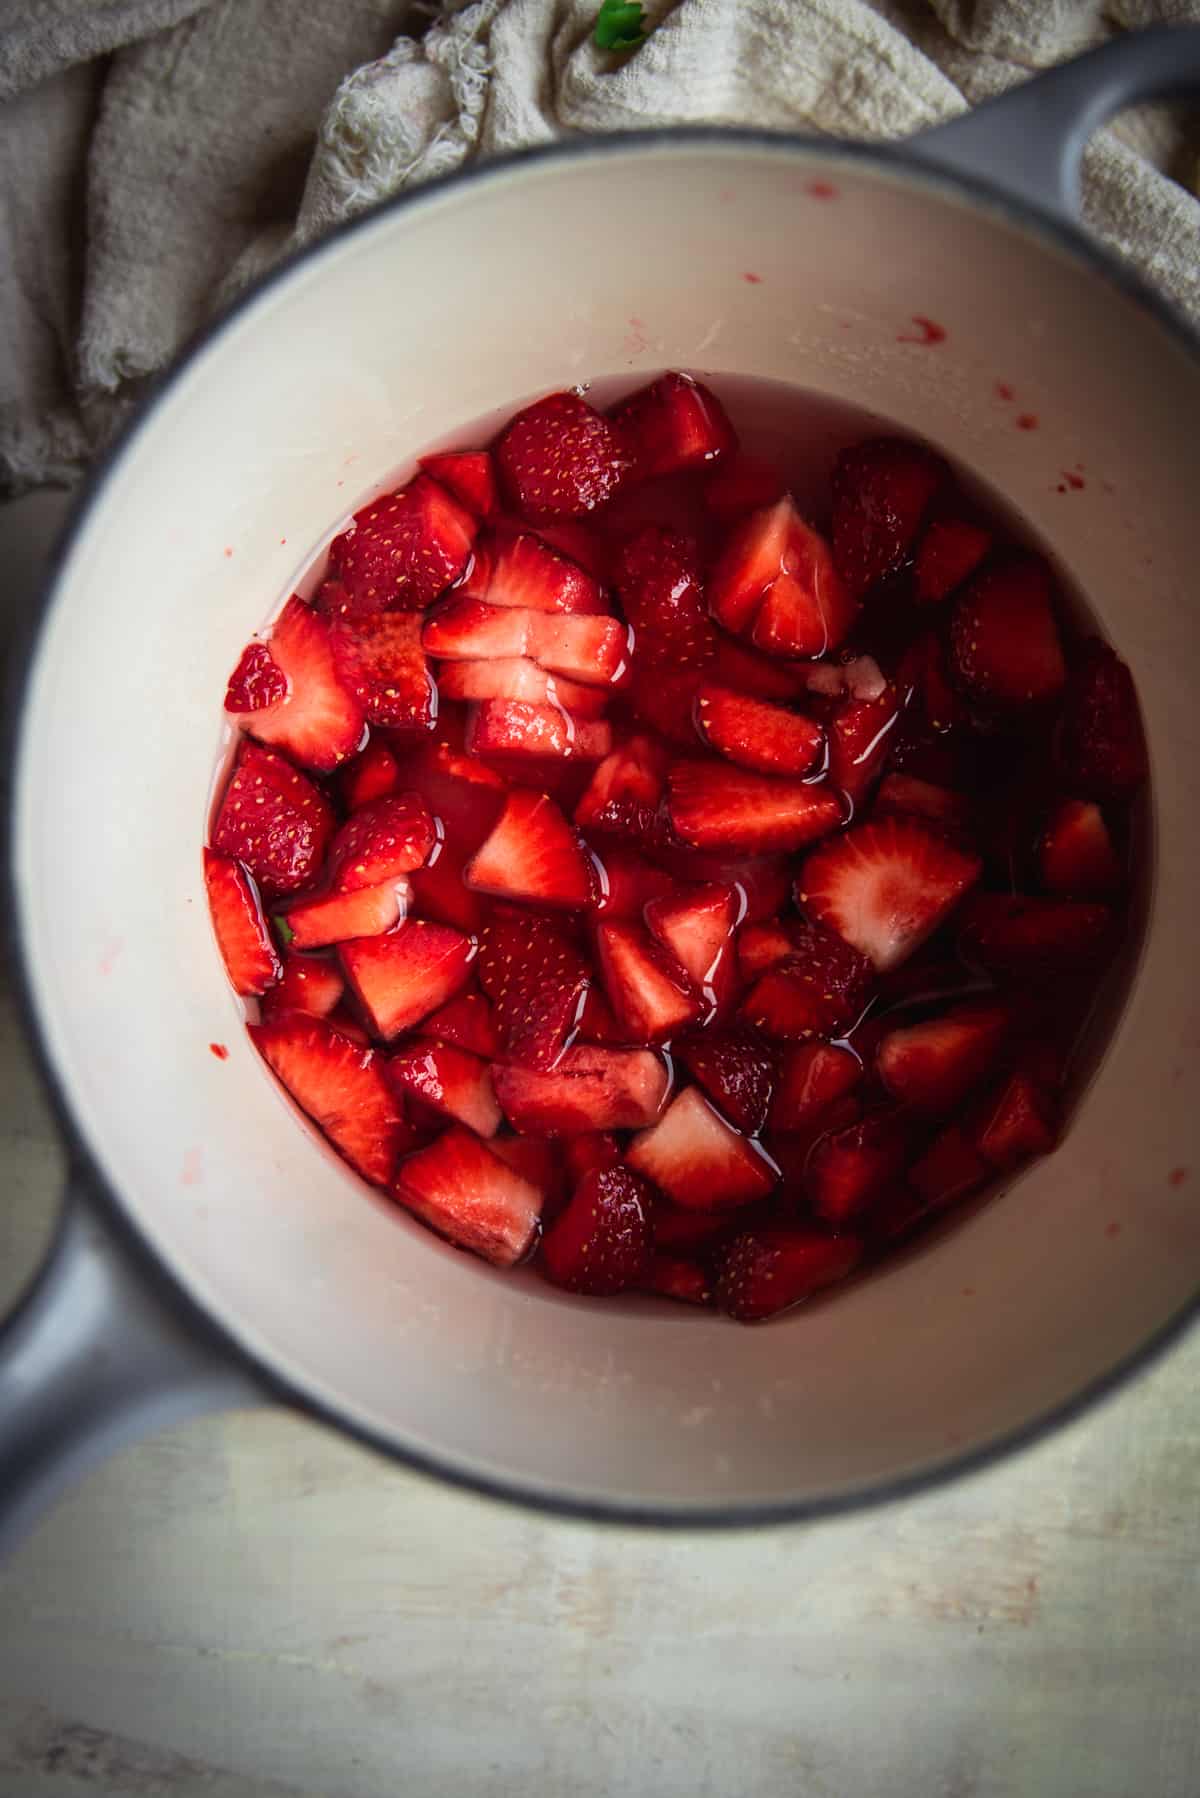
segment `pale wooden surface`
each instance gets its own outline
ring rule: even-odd
[[[735,1537],[658,1537],[551,1522],[478,1502],[414,1479],[310,1424],[271,1410],[196,1423],[129,1452],[92,1476],[0,1570],[0,1793],[6,1798],[362,1798],[628,1794],[696,1798],[1196,1798],[1200,1774],[1200,1333],[1147,1376],[1054,1439],[990,1472],[913,1502],[822,1526]],[[0,1207],[0,1305],[32,1265],[51,1218],[60,1156],[7,1006],[0,1013],[0,1119],[7,1179]],[[11,593],[14,562],[2,527],[37,532],[35,507],[0,527]]]

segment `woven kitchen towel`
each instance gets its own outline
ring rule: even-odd
[[[629,57],[599,51],[592,40],[597,0],[135,0],[0,0],[0,302],[7,331],[0,355],[0,476],[10,487],[76,477],[127,407],[193,329],[281,253],[383,197],[472,158],[570,133],[702,120],[878,138],[908,135],[1118,31],[1156,22],[1200,21],[1198,0],[647,0],[651,36]],[[1085,165],[1085,214],[1093,228],[1200,318],[1200,137],[1197,115],[1155,107],[1131,115],[1093,141]]]

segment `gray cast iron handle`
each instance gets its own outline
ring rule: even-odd
[[[1004,193],[1060,217],[1075,219],[1079,214],[1081,156],[1089,136],[1119,110],[1138,101],[1200,94],[1200,26],[1167,27],[1129,34],[1044,73],[963,116],[915,136],[906,147],[924,161],[949,171],[977,176]]]
[[[160,1296],[156,1279],[85,1190],[78,1175],[71,1182],[48,1259],[21,1304],[0,1329],[0,1554],[14,1546],[57,1496],[87,1468],[126,1441],[201,1411],[262,1402],[264,1390],[211,1330],[179,1303]]]

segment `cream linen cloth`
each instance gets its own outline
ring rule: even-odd
[[[647,0],[651,36],[628,57],[600,51],[591,41],[599,0],[210,0],[0,0],[0,318],[0,482],[8,488],[75,480],[139,394],[194,329],[280,255],[382,197],[473,159],[564,134],[703,120],[873,139],[906,136],[1118,32],[1154,23],[1200,21],[1200,0],[707,0]],[[1084,169],[1088,224],[1196,317],[1200,310],[1200,109],[1153,108],[1131,113],[1090,145]]]

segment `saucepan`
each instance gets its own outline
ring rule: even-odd
[[[1200,994],[1195,947],[1200,907],[1200,631],[1195,600],[1200,556],[1200,339],[1075,223],[1080,152],[1090,130],[1127,102],[1200,87],[1200,29],[1176,28],[1119,40],[902,147],[872,147],[739,130],[662,130],[544,147],[428,186],[348,225],[272,275],[192,347],[91,482],[60,551],[24,683],[13,750],[12,907],[30,1026],[74,1156],[74,1173],[50,1260],[0,1340],[0,1507],[11,1539],[86,1462],[128,1435],[213,1404],[283,1401],[442,1478],[527,1504],[608,1519],[683,1526],[798,1519],[912,1491],[1033,1438],[1126,1377],[1182,1333],[1200,1294]],[[341,516],[420,448],[528,397],[590,377],[646,378],[670,365],[784,382],[879,413],[942,447],[1012,504],[1050,547],[1136,673],[1152,756],[1145,933],[1106,1048],[1061,1149],[960,1225],[872,1278],[757,1329],[643,1300],[599,1305],[491,1271],[376,1200],[302,1127],[245,1038],[204,907],[200,849],[220,744],[218,700],[232,658]]]

